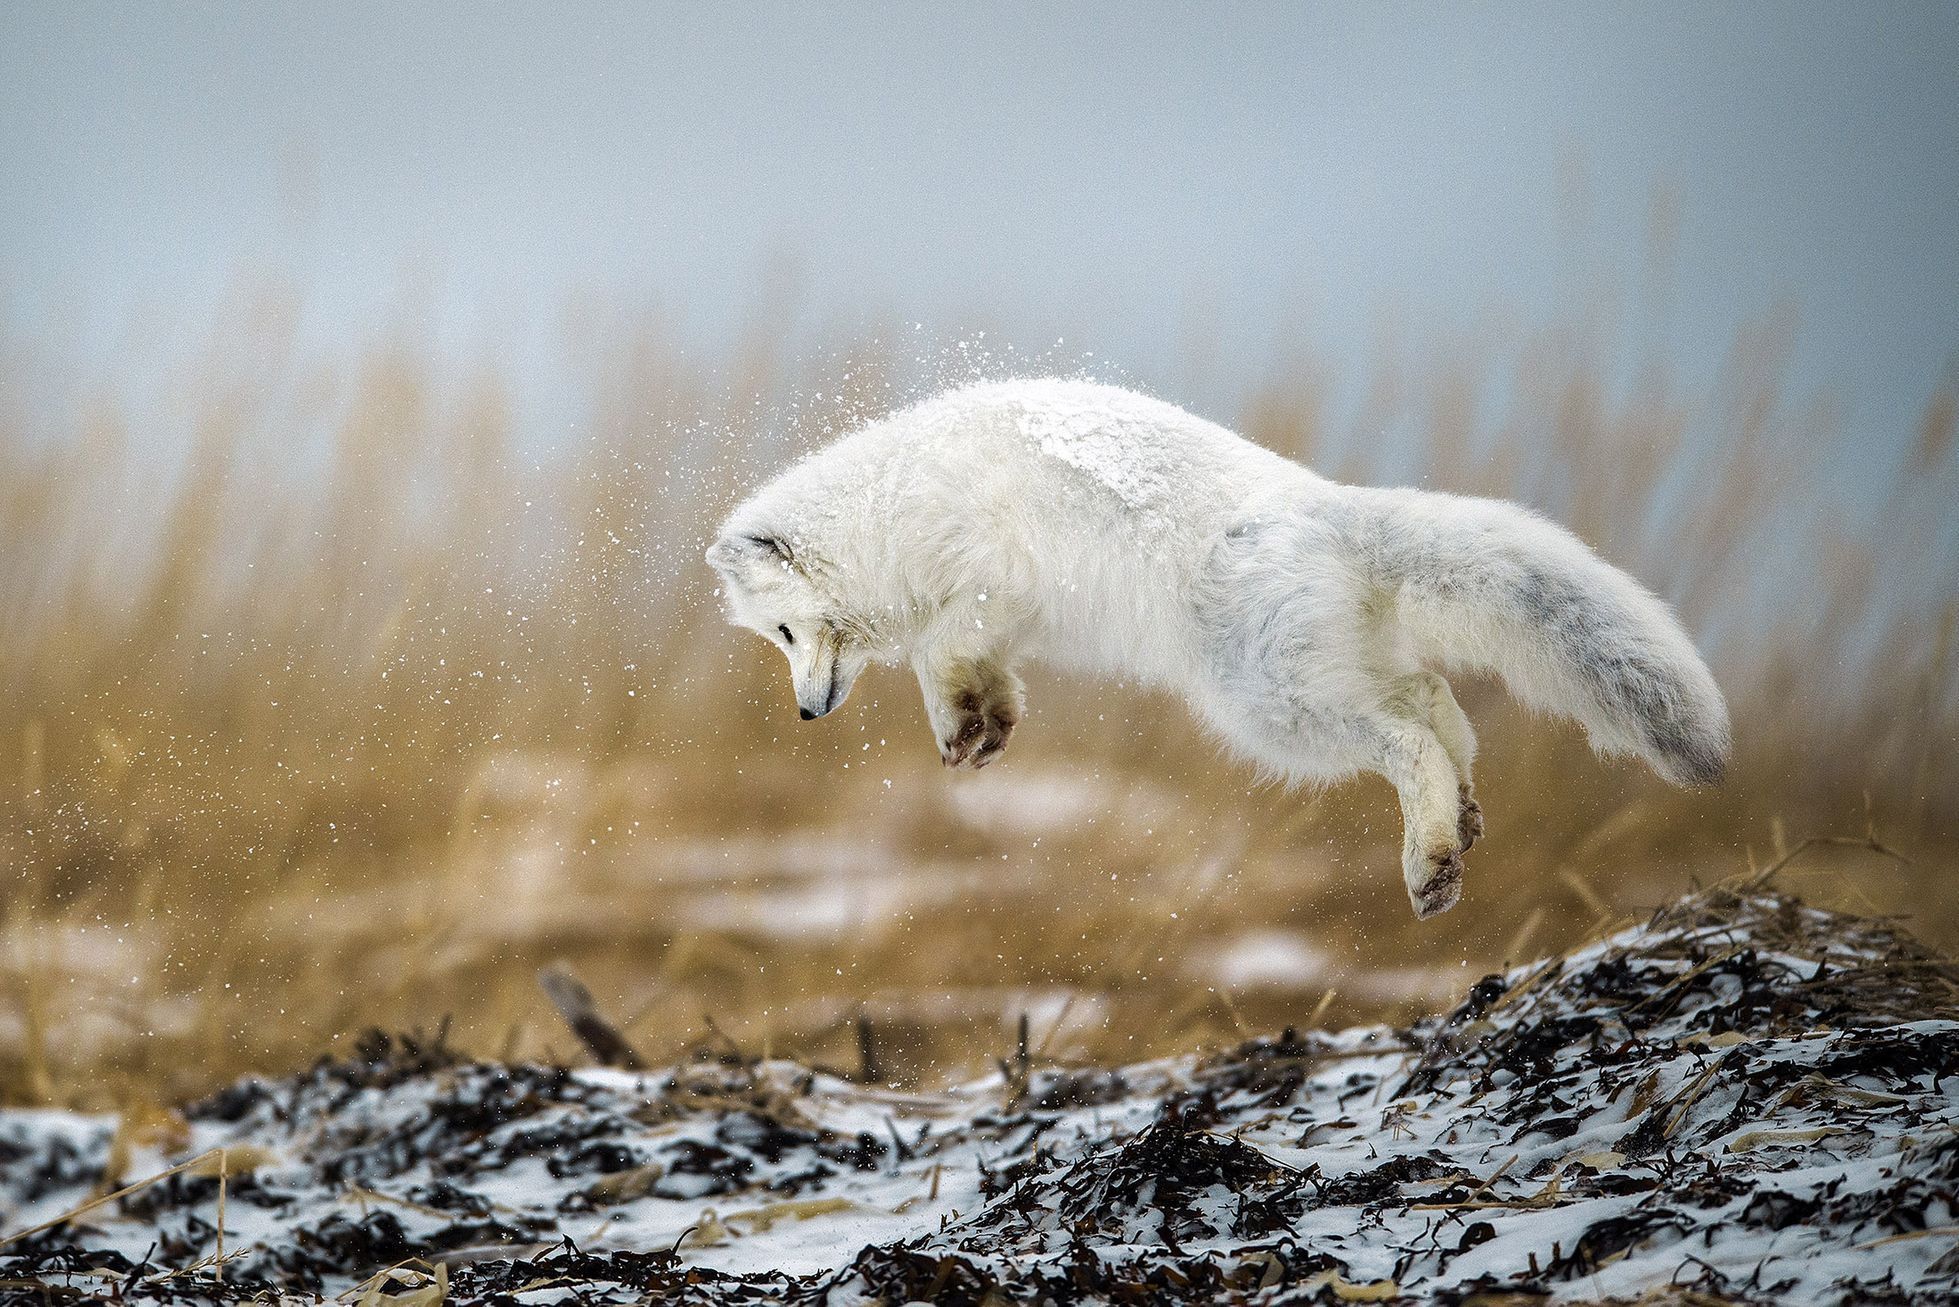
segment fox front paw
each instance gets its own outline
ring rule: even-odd
[[[1004,751],[1021,715],[1019,703],[1011,698],[987,698],[976,692],[968,692],[958,696],[953,705],[956,714],[950,737],[940,741],[940,753],[945,766],[977,770],[993,761]]]

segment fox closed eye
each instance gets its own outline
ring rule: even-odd
[[[779,625],[778,629],[784,640],[785,644],[792,646],[796,643],[793,635],[789,628],[785,625]]]

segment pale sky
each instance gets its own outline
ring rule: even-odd
[[[1950,5],[1171,5],[1092,6],[21,4],[0,7],[0,323],[87,368],[142,312],[207,316],[250,261],[272,259],[304,283],[312,338],[369,340],[418,303],[431,335],[459,353],[494,343],[524,376],[547,377],[562,363],[550,318],[574,289],[659,305],[685,339],[712,352],[753,313],[770,269],[796,268],[811,335],[892,321],[946,334],[979,323],[1026,349],[1063,339],[1156,389],[1226,416],[1284,348],[1306,341],[1343,376],[1366,364],[1384,311],[1417,329],[1469,330],[1495,307],[1538,316],[1609,286],[1639,292],[1651,198],[1659,187],[1678,197],[1678,237],[1667,297],[1628,305],[1639,339],[1691,379],[1708,375],[1738,326],[1787,301],[1802,313],[1795,382],[1835,396],[1850,427],[1888,440],[1907,431],[1959,343],[1959,13]]]

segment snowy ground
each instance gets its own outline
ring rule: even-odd
[[[1633,1298],[1658,1286],[1746,1302],[1951,1302],[1959,1292],[1959,998],[1954,972],[1879,925],[1802,908],[1773,894],[1714,891],[1576,954],[1480,981],[1457,1009],[1408,1031],[1368,1028],[1256,1040],[1216,1056],[1109,1069],[1023,1066],[941,1095],[894,1094],[783,1063],[704,1062],[657,1074],[469,1063],[412,1043],[371,1039],[360,1057],[283,1081],[247,1081],[173,1115],[135,1121],[26,1110],[0,1113],[0,1287],[33,1301],[116,1294],[128,1301],[245,1301],[262,1294],[507,1302],[1163,1302],[1510,1301]],[[69,1216],[120,1184],[130,1192]]]

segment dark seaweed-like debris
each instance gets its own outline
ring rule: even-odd
[[[1959,1288],[1959,973],[1886,924],[1812,910],[1767,886],[1700,893],[1595,946],[1475,983],[1457,1007],[1406,1030],[1283,1032],[1194,1060],[1120,1068],[1038,1066],[1024,1045],[997,1082],[927,1098],[892,1095],[805,1068],[729,1055],[651,1074],[470,1062],[435,1037],[364,1035],[352,1054],[283,1080],[249,1079],[183,1109],[191,1142],[116,1164],[119,1181],[150,1174],[106,1201],[114,1123],[62,1114],[0,1114],[0,1302],[225,1303],[340,1295],[371,1280],[376,1293],[408,1291],[441,1268],[450,1303],[520,1304],[557,1294],[585,1303],[828,1303],[1281,1304],[1379,1299],[1527,1303],[1579,1286],[1590,1297],[1712,1303],[1947,1303]]]
[[[1184,1114],[1168,1110],[1138,1136],[1086,1157],[1057,1173],[1036,1173],[1024,1179],[973,1220],[974,1228],[1044,1233],[1058,1228],[1077,1237],[1120,1236],[1119,1242],[1155,1241],[1173,1250],[1192,1239],[1247,1234],[1252,1223],[1262,1226],[1256,1233],[1271,1232],[1281,1200],[1300,1189],[1304,1179],[1243,1142],[1191,1127]],[[1247,1221],[1248,1208],[1256,1203],[1259,1216]]]

